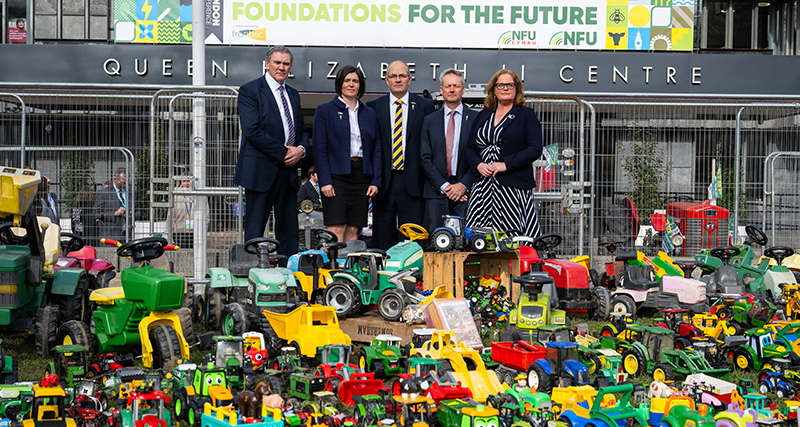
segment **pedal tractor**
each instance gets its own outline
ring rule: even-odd
[[[22,427],[39,427],[43,426],[54,427],[76,427],[75,420],[67,417],[65,409],[68,397],[65,391],[59,384],[58,376],[50,375],[44,377],[38,384],[33,385],[33,405],[30,417],[22,420]]]
[[[273,265],[271,260],[283,257],[275,254],[280,247],[280,243],[273,238],[259,237],[250,240],[243,245],[239,244],[232,245],[229,251],[229,269],[219,268],[211,268],[207,270],[206,276],[210,281],[206,289],[206,317],[209,328],[220,331],[225,335],[240,335],[260,325],[261,313],[264,309],[285,314],[305,298],[299,294],[295,278],[291,270]]]
[[[679,261],[672,259],[669,255],[662,251],[658,251],[655,257],[651,259],[643,251],[625,250],[616,255],[616,252],[624,242],[620,241],[602,242],[598,245],[605,247],[612,257],[611,261],[606,263],[606,268],[605,272],[600,274],[596,281],[596,285],[602,286],[614,290],[617,286],[619,280],[625,272],[627,266],[636,265],[643,267],[647,266],[651,267],[655,277],[659,279],[665,275],[688,276],[695,267],[701,264],[699,261]]]
[[[304,251],[291,256],[288,261],[287,266],[293,273],[296,280],[303,292],[307,301],[319,304],[324,303],[323,294],[326,287],[333,282],[332,274],[341,270],[338,261],[338,252],[347,247],[346,243],[337,241],[336,235],[325,229],[316,229],[311,232],[320,242],[316,249]]]
[[[563,242],[563,237],[557,234],[546,234],[534,239],[533,244],[535,254],[531,252],[526,260],[529,265],[530,271],[543,271],[549,274],[554,280],[555,288],[557,292],[558,308],[565,310],[568,314],[572,312],[586,312],[590,318],[601,320],[608,318],[610,307],[610,293],[608,289],[601,286],[596,286],[591,283],[586,265],[569,259],[558,259],[555,255],[555,249]]]
[[[150,261],[163,255],[166,250],[176,250],[175,246],[167,244],[167,240],[161,237],[146,237],[122,244],[109,239],[101,239],[104,243],[117,246],[117,256],[132,258],[133,262],[142,264],[122,270],[122,287],[109,287],[93,291],[89,299],[99,307],[93,314],[93,333],[84,321],[72,320],[61,325],[56,336],[58,344],[76,344],[86,348],[88,357],[94,354],[112,352],[125,354],[140,348],[144,367],[172,369],[180,359],[188,360],[190,356],[189,346],[182,332],[192,328],[190,315],[183,318],[173,311],[182,308],[185,285],[181,276],[150,266]]]
[[[379,249],[370,249],[363,251],[349,253],[342,271],[333,274],[333,282],[326,287],[323,297],[326,305],[333,307],[340,318],[364,313],[372,306],[377,304],[378,311],[386,320],[395,321],[400,318],[407,304],[421,302],[423,297],[416,295],[417,279],[414,275],[416,268],[395,272],[385,270],[385,264],[388,257],[386,252]]]
[[[41,178],[38,171],[3,167],[0,171],[0,187],[2,191],[0,198],[0,273],[8,277],[0,289],[0,335],[10,331],[27,331],[35,333],[36,352],[41,356],[49,358],[55,346],[58,324],[70,320],[86,320],[89,315],[88,305],[89,278],[85,270],[78,268],[56,268],[60,254],[60,226],[50,223],[48,218],[35,216],[35,209],[31,209]]]
[[[547,325],[567,325],[568,319],[564,310],[558,310],[558,300],[553,283],[553,278],[546,272],[533,272],[521,276],[515,277],[513,281],[520,284],[522,290],[516,307],[510,311],[506,328],[501,333],[500,341],[533,341],[537,340],[537,332],[540,327]]]
[[[636,313],[638,309],[647,308],[658,310],[670,308],[683,308],[698,312],[706,312],[710,310],[707,303],[706,282],[680,276],[664,275],[659,281],[651,280],[652,267],[648,266],[629,265],[620,279],[617,289],[612,293],[611,308],[612,312]]]
[[[208,365],[210,364],[217,368],[221,368],[225,370],[227,382],[233,390],[241,391],[246,389],[252,391],[256,384],[256,377],[253,368],[253,362],[245,357],[244,342],[244,337],[234,336],[213,336],[214,343],[211,352],[203,357],[202,365]]]
[[[488,228],[480,227],[467,227],[463,218],[459,216],[455,216],[443,215],[443,226],[434,230],[431,236],[433,244],[437,251],[444,252],[455,250],[464,250],[469,249],[474,252],[482,252],[487,249],[487,235],[491,234],[492,230]]]

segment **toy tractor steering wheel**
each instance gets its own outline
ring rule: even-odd
[[[245,244],[243,249],[247,253],[257,255],[258,253],[258,245],[262,243],[268,243],[268,253],[273,253],[277,251],[281,246],[279,241],[275,239],[266,237],[259,237],[248,240]]]
[[[557,247],[563,242],[563,238],[561,235],[550,233],[552,234],[545,234],[533,240],[533,246],[537,251],[541,251],[548,252]]]
[[[426,229],[419,225],[414,223],[406,223],[399,226],[399,231],[404,235],[409,238],[412,242],[416,240],[423,240],[428,239],[429,235]]]
[[[764,246],[768,243],[768,239],[765,233],[759,228],[753,225],[746,225],[745,227],[746,235],[750,241],[759,245]]]
[[[607,250],[607,251],[613,255],[625,242],[623,241],[612,241],[610,242],[602,242],[598,244],[603,247]]]
[[[151,236],[127,242],[118,247],[116,252],[119,257],[130,257],[136,263],[147,261],[158,258],[163,254],[168,243],[165,238],[156,236]]]
[[[311,232],[313,237],[319,240],[319,242],[316,249],[321,249],[325,245],[329,243],[334,243],[339,241],[336,235],[330,231],[326,229],[316,229]]]
[[[377,254],[381,255],[384,259],[389,259],[389,255],[388,255],[387,251],[381,249],[373,248],[369,248],[365,250],[364,251],[364,252]]]
[[[81,250],[85,245],[84,241],[81,236],[76,235],[71,233],[61,233],[61,238],[60,245],[62,253],[65,254],[76,251]]]
[[[778,265],[782,265],[782,260],[791,256],[795,253],[793,249],[789,247],[781,246],[776,246],[765,249],[763,253],[764,256],[775,259]]]
[[[711,250],[709,254],[713,257],[718,258],[722,261],[724,265],[728,265],[731,259],[741,253],[740,249],[733,246],[723,246]]]
[[[0,225],[0,243],[8,245],[18,245],[22,244],[23,240],[19,237],[14,234],[11,229],[14,225],[13,222],[7,222]]]

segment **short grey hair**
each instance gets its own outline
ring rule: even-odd
[[[439,77],[440,85],[443,80],[443,78],[447,75],[455,75],[460,78],[462,86],[465,86],[465,79],[464,74],[462,71],[452,68],[451,68],[444,70],[440,75]]]
[[[285,54],[289,54],[290,58],[290,62],[293,63],[294,58],[292,52],[285,46],[281,45],[277,45],[273,47],[272,47],[267,51],[266,56],[266,60],[269,62],[271,59],[272,55],[276,52],[285,53]]]

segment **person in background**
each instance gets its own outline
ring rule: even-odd
[[[533,194],[535,183],[532,163],[543,154],[543,135],[541,123],[533,109],[526,106],[522,83],[514,71],[502,69],[493,76],[485,88],[484,110],[479,113],[472,127],[464,154],[473,171],[480,175],[470,191],[466,222],[467,226],[493,227],[500,230],[520,230],[524,235],[535,238],[542,234]]]
[[[314,147],[313,156],[322,196],[324,224],[342,242],[358,239],[359,228],[367,226],[367,215],[369,198],[377,195],[381,180],[381,146],[377,135],[378,127],[375,111],[359,101],[365,90],[365,78],[360,69],[347,64],[338,71],[335,81],[335,90],[338,96],[317,108],[314,120]]]
[[[124,239],[126,232],[126,214],[129,203],[128,197],[125,190],[126,186],[126,170],[123,166],[122,168],[117,169],[110,185],[98,191],[94,207],[94,212],[98,221],[100,238],[110,238],[116,240]],[[140,219],[141,215],[140,211],[135,211],[133,216],[134,221]],[[135,200],[135,193],[130,196]]]
[[[387,250],[399,241],[398,226],[407,223],[412,223],[422,226],[424,221],[425,203],[422,193],[424,178],[420,165],[420,134],[424,117],[434,111],[434,106],[431,100],[409,93],[409,88],[412,77],[406,63],[402,61],[394,61],[388,66],[385,80],[390,89],[390,93],[367,103],[377,114],[379,136],[381,141],[382,165],[382,176],[379,194],[373,198],[373,244],[376,248]]]
[[[58,225],[59,224],[55,202],[50,192],[50,179],[42,174],[38,188],[36,204],[36,215],[49,218],[51,223]]]
[[[322,211],[322,202],[317,173],[314,166],[311,166],[308,171],[308,179],[304,182],[299,191],[297,196],[298,206],[298,211],[300,208],[300,204],[305,200],[311,200],[314,204],[314,210],[318,211]]]
[[[93,207],[97,196],[91,186],[84,186],[79,192],[76,197],[75,203],[71,211],[71,227],[73,233],[82,237],[86,245],[97,246],[97,225]]]
[[[468,192],[476,178],[468,163],[462,154],[468,140],[470,127],[479,112],[463,106],[462,99],[465,90],[464,73],[451,68],[444,71],[440,77],[440,90],[444,100],[444,107],[424,118],[421,136],[421,161],[426,180],[423,191],[431,218],[430,232],[443,225],[443,215],[466,216]]]
[[[173,229],[173,241],[181,248],[192,248],[194,241],[194,221],[195,199],[193,196],[183,195],[176,195],[173,200],[173,215],[172,219]],[[190,188],[190,180],[181,180],[179,184],[181,188]],[[208,203],[206,209],[206,223],[208,224],[210,217],[210,211]]]

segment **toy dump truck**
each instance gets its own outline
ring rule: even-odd
[[[265,310],[263,312],[262,328],[271,357],[276,357],[279,353],[281,348],[288,342],[289,346],[296,348],[300,354],[309,358],[316,357],[317,349],[327,344],[351,344],[351,339],[341,331],[336,313],[332,307],[316,305],[303,305],[288,313],[276,313]]]

